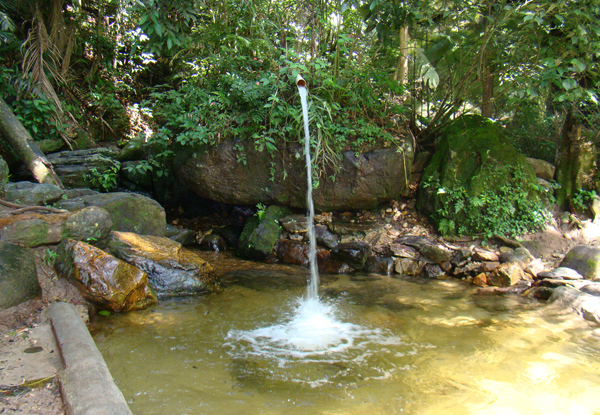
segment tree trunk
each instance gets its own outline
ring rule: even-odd
[[[13,113],[10,108],[0,96],[0,134],[8,143],[19,158],[28,168],[33,174],[35,179],[40,183],[47,183],[56,185],[64,189],[64,187],[61,181],[54,171],[52,166],[37,146],[28,132]]]
[[[593,170],[594,161],[597,155],[597,150],[591,141],[585,139],[582,133],[582,127],[580,122],[570,109],[563,125],[561,146],[558,158],[556,177],[557,182],[560,186],[556,193],[556,201],[558,206],[564,209],[573,210],[575,206],[573,204],[573,198],[579,190],[591,187],[586,185],[591,179],[590,175]]]
[[[399,48],[400,56],[397,65],[395,76],[395,80],[402,85],[406,85],[408,70],[408,42],[409,38],[408,33],[408,25],[405,25],[400,29],[399,34]]]
[[[486,118],[492,118],[494,113],[494,73],[493,68],[490,67],[489,56],[485,56],[483,64],[484,65],[482,73],[482,92],[481,115]]]

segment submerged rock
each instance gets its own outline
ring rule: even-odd
[[[182,245],[167,238],[148,235],[144,236],[126,232],[112,232],[109,239],[110,250],[119,258],[139,268],[147,273],[151,285],[156,291],[158,295],[189,295],[216,291],[219,286],[219,281],[214,275],[212,267],[205,261],[191,251],[182,247]]]
[[[41,294],[41,289],[38,281],[34,255],[32,250],[20,246],[9,242],[0,241],[0,309],[12,307],[37,296]]]
[[[101,308],[117,312],[123,312],[143,309],[157,302],[156,296],[148,284],[147,274],[139,269],[101,250],[83,242],[67,239],[58,246],[55,268],[59,276],[72,280],[79,289],[83,297],[97,305]]]
[[[212,234],[205,235],[200,242],[199,246],[201,250],[218,252],[227,250],[227,243],[224,238],[220,235],[214,233],[210,233]]]
[[[564,286],[562,287],[555,288],[549,301],[557,303],[566,308],[570,308],[580,315],[586,320],[600,324],[600,298],[580,291],[574,288]]]

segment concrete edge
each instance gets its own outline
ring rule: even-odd
[[[48,313],[65,368],[59,372],[58,377],[67,415],[133,415],[122,393],[116,385],[103,358],[86,326],[75,307],[70,303],[58,302],[49,306]]]

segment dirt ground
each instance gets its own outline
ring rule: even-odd
[[[56,278],[54,270],[44,262],[48,247],[36,249],[35,253],[38,271],[38,279],[42,288],[42,298],[27,301],[15,307],[0,311],[0,414],[53,415],[64,415],[65,413],[56,374],[64,366],[45,310],[48,304],[58,301],[67,301],[73,303],[84,313],[87,307],[85,302],[75,287],[63,279]]]
[[[56,375],[62,367],[62,361],[45,310],[48,304],[57,301],[67,301],[77,305],[83,316],[87,316],[88,306],[75,287],[61,278],[57,278],[52,267],[46,264],[50,247],[41,247],[36,250],[38,277],[42,290],[41,298],[28,301],[20,305],[0,312],[0,414],[57,415],[65,415]],[[578,244],[598,245],[600,241],[600,226],[588,221],[564,215],[544,231],[529,235],[519,241],[536,257],[541,258],[548,267],[557,266],[569,249]],[[408,229],[422,236],[435,237],[426,221],[409,206],[395,202],[380,212],[341,213],[341,215],[354,215],[357,221],[365,220],[372,221],[378,217],[384,218],[386,214],[400,212],[399,220],[393,222],[399,233],[404,234]],[[465,244],[477,244],[482,242],[476,238],[466,238]],[[202,230],[190,223],[179,223],[202,232]],[[211,223],[210,218],[198,219],[203,224]]]

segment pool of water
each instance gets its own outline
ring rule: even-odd
[[[95,341],[135,415],[170,414],[528,414],[600,414],[600,330],[595,326],[547,305],[526,301],[518,297],[481,296],[460,281],[378,277],[373,275],[325,276],[320,288],[333,336],[343,332],[336,344],[303,342],[321,336],[320,321],[303,324],[299,344],[276,337],[282,333],[294,337],[299,298],[305,293],[306,270],[256,264],[257,270],[248,265],[224,277],[230,283],[223,292],[200,297],[165,300],[150,310],[99,318],[91,328]]]

